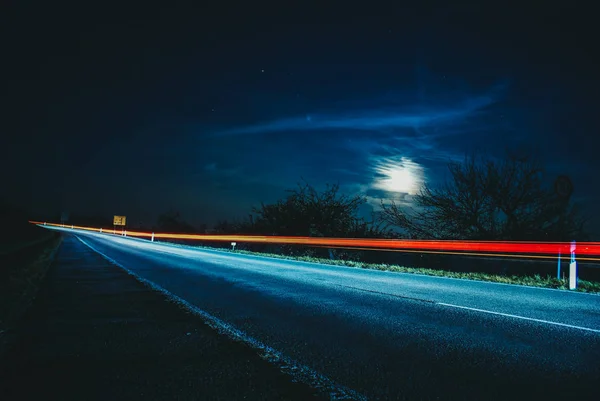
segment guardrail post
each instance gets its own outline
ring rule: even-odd
[[[103,231],[102,227],[101,229],[100,227],[100,233],[104,232]]]
[[[571,253],[570,271],[569,278],[569,289],[572,290],[576,289],[577,285],[577,266],[575,254],[576,244],[574,240],[573,242],[572,240],[570,249]]]
[[[151,238],[151,242],[154,242],[154,233],[153,231]]]
[[[74,226],[72,224],[71,229],[74,229]]]
[[[125,229],[124,234],[125,238],[127,236],[127,232]]]

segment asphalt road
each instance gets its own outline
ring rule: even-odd
[[[93,249],[138,276],[182,299],[207,316],[239,330],[243,336],[271,347],[282,355],[372,399],[597,399],[600,379],[600,296],[536,288],[314,264],[196,249],[115,236],[78,232],[77,236]]]
[[[72,235],[63,241],[33,304],[17,325],[3,326],[9,330],[0,333],[0,344],[10,345],[0,356],[0,399],[9,401],[32,400],[59,401],[127,401],[200,400],[205,401],[256,400],[316,401],[329,399],[330,388],[316,387],[293,379],[277,365],[261,357],[254,348],[220,333],[202,318],[170,300],[163,294],[145,285],[89,248]],[[337,395],[353,394],[347,390]]]

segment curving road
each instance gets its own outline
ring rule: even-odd
[[[274,348],[282,354],[371,399],[566,399],[597,399],[600,379],[600,296],[581,293],[324,265],[228,253],[74,230],[72,234],[93,249],[138,276],[182,299],[207,314],[240,330],[242,334]]]

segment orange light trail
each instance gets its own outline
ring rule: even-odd
[[[149,238],[153,235],[155,239],[171,239],[205,241],[260,243],[300,245],[323,247],[335,247],[352,248],[368,250],[380,250],[406,252],[432,252],[476,256],[489,256],[496,254],[515,257],[519,254],[529,257],[533,255],[555,255],[559,252],[563,255],[570,255],[571,243],[567,242],[502,241],[470,241],[436,240],[380,239],[305,237],[283,236],[214,235],[165,233],[157,233],[141,232],[109,228],[104,229],[78,226],[64,225],[64,228],[69,228],[120,235],[124,230],[127,236]],[[583,256],[600,256],[600,242],[577,242],[575,251],[579,260]],[[57,227],[63,227],[63,225],[36,221],[29,221],[33,224]],[[599,260],[592,257],[590,260]]]
[[[451,252],[427,250],[394,249],[379,249],[355,247],[336,247],[334,246],[330,248],[341,249],[371,251],[383,251],[392,252],[413,253],[436,254],[446,255],[465,256],[492,257],[517,258],[549,259],[554,261],[557,260],[557,256],[542,255],[504,254],[485,253],[463,252]],[[600,258],[577,257],[577,261],[596,262],[600,262]],[[570,256],[561,256],[561,260],[568,261],[570,260]]]

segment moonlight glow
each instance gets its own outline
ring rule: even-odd
[[[400,161],[387,159],[379,161],[374,168],[378,176],[373,184],[374,188],[380,189],[391,192],[402,193],[414,195],[418,192],[424,181],[423,168],[418,164],[407,158],[403,157]]]

